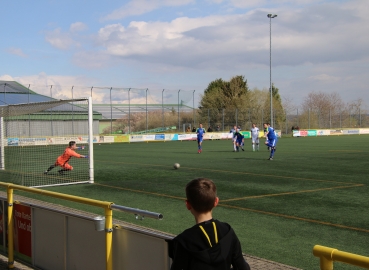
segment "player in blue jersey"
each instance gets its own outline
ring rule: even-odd
[[[275,132],[273,128],[272,127],[271,128],[269,123],[264,123],[264,127],[266,131],[266,136],[267,140],[265,143],[270,149],[270,156],[268,160],[273,160],[274,154],[276,150],[277,137]]]
[[[196,132],[197,136],[198,148],[198,153],[201,153],[202,151],[202,145],[203,137],[205,133],[206,132],[201,123],[199,124],[199,128],[197,128]]]
[[[244,135],[239,131],[241,130],[237,129],[235,134],[236,142],[236,151],[239,152],[239,151],[240,146],[243,152],[244,150],[244,146],[243,148],[244,142]]]

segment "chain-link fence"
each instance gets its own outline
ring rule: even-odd
[[[131,88],[97,87],[86,87],[51,85],[44,86],[34,85],[25,86],[5,83],[0,85],[0,99],[5,104],[17,104],[17,100],[11,100],[12,96],[6,94],[16,92],[25,96],[21,103],[30,102],[29,91],[58,99],[83,98],[92,97],[93,110],[102,115],[99,125],[99,134],[129,134],[163,132],[176,130],[176,132],[190,132],[201,123],[206,128],[215,131],[228,131],[235,125],[240,126],[242,130],[249,130],[253,122],[261,129],[263,122],[270,122],[270,114],[269,103],[255,102],[255,107],[245,108],[196,108],[195,99],[195,90],[183,90],[163,89],[159,90]],[[282,108],[274,107],[272,126],[286,134],[290,134],[293,127],[298,127],[302,129],[337,129],[369,127],[369,116],[366,108],[354,107],[334,109],[325,108],[320,110],[312,109],[296,109],[287,111]],[[19,102],[20,95],[15,96]]]

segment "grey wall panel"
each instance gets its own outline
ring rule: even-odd
[[[67,270],[98,270],[106,268],[105,251],[105,231],[96,231],[95,228],[94,223],[88,220],[72,217],[68,217],[67,252]]]
[[[168,256],[167,245],[164,239],[136,232],[121,228],[117,229],[114,229],[113,236],[113,269],[116,270],[120,269],[131,270],[143,269],[158,270],[166,270],[170,269],[170,260]]]
[[[33,210],[32,229],[33,249],[32,253],[35,266],[41,269],[64,270],[65,258],[64,259],[65,241],[65,219],[64,215],[46,210],[35,208]]]
[[[5,121],[5,134],[4,132],[5,137],[35,137],[52,136],[79,135],[84,134],[88,134],[88,120],[62,121],[58,120],[48,121],[40,121],[36,120],[28,121],[21,121]],[[99,134],[99,121],[94,119],[93,124],[93,134]]]

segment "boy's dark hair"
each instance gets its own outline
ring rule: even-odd
[[[76,144],[76,142],[74,141],[70,141],[69,143],[69,147],[70,147]]]
[[[212,180],[205,178],[198,178],[189,182],[186,186],[186,196],[188,201],[191,205],[194,210],[199,213],[204,213],[208,212],[212,210],[217,196],[216,191],[216,186]]]

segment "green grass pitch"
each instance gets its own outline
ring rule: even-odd
[[[269,153],[262,143],[259,152],[252,152],[250,139],[245,142],[245,152],[233,152],[232,142],[217,140],[203,142],[203,153],[198,154],[196,141],[146,143],[94,144],[95,184],[76,185],[48,188],[48,190],[113,202],[122,205],[162,213],[165,217],[161,221],[149,219],[135,220],[133,215],[117,212],[112,217],[166,232],[177,234],[194,224],[194,219],[186,209],[184,203],[184,188],[187,182],[198,177],[206,177],[212,179],[217,185],[220,204],[214,210],[213,217],[231,224],[239,237],[245,253],[304,269],[318,269],[320,260],[312,255],[312,247],[317,244],[336,248],[343,251],[369,256],[369,188],[369,152],[367,135],[313,137],[301,138],[281,138],[278,143],[274,161],[267,160]],[[69,202],[48,198],[46,200],[101,214],[101,210]],[[357,269],[341,263],[337,269]],[[182,166],[177,170],[173,169],[173,163],[178,163]],[[42,172],[49,163],[39,165]]]

